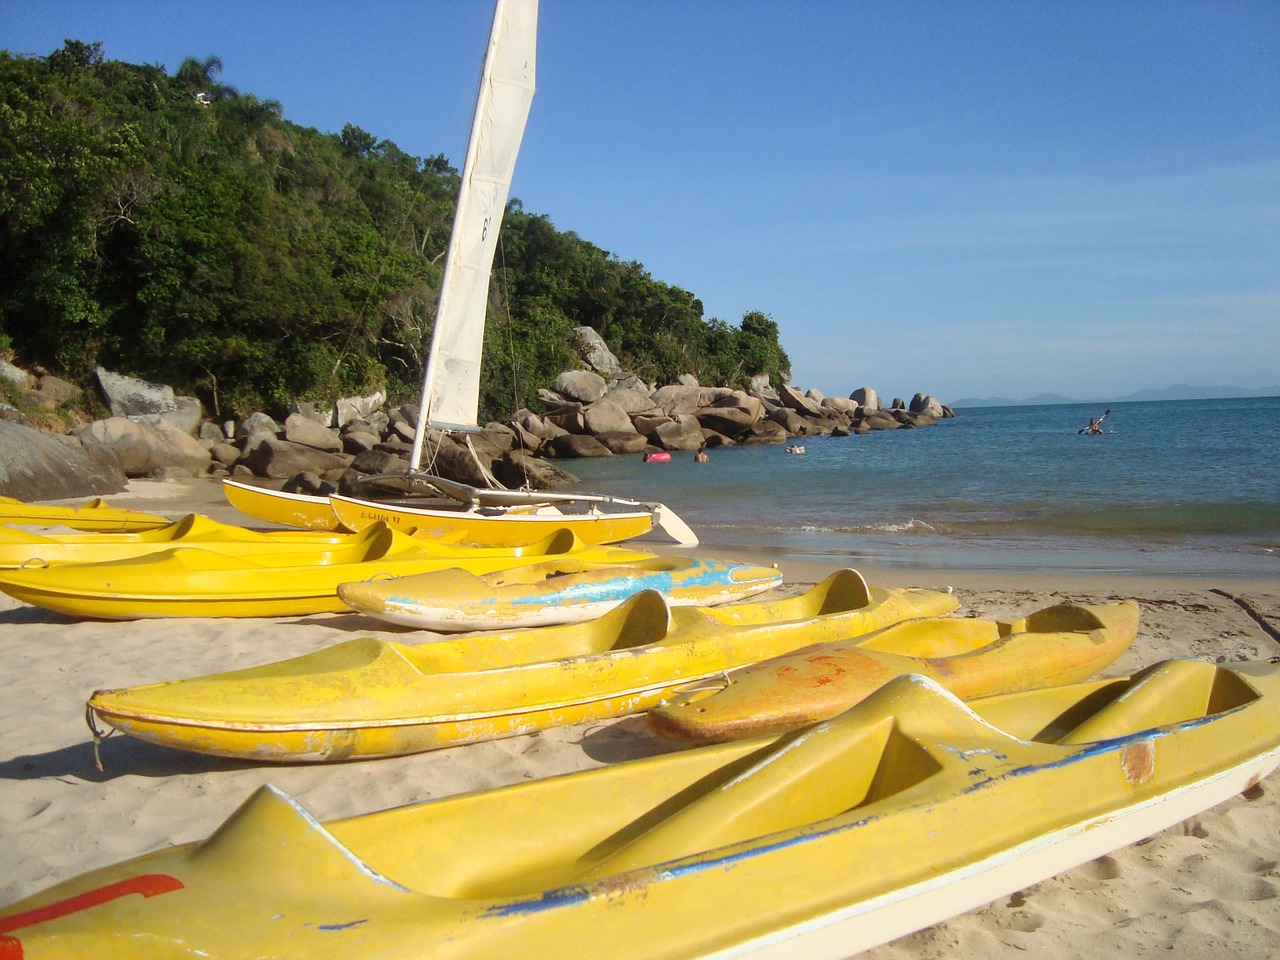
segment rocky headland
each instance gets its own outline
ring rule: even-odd
[[[407,472],[418,411],[416,404],[389,405],[382,394],[337,399],[332,405],[298,402],[282,421],[257,411],[239,421],[213,422],[196,398],[177,396],[172,389],[99,368],[93,386],[83,388],[40,370],[27,371],[0,359],[0,384],[9,400],[0,404],[0,494],[30,501],[120,492],[130,478],[162,479],[197,476],[283,481],[285,488],[309,493],[356,492],[364,476]],[[486,469],[508,487],[550,488],[577,478],[551,461],[751,444],[783,444],[797,437],[858,435],[880,430],[919,428],[954,413],[926,393],[883,405],[874,388],[860,387],[846,396],[827,396],[758,378],[746,389],[701,386],[691,375],[658,387],[625,370],[592,329],[574,330],[584,368],[565,371],[537,395],[537,410],[522,408],[506,423],[488,423],[466,443],[434,431],[427,442],[429,472],[465,483],[484,486]],[[73,413],[85,389],[94,389],[111,415],[86,422]]]

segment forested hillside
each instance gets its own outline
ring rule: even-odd
[[[172,77],[160,66],[105,60],[100,45],[68,40],[62,49],[38,59],[0,52],[0,350],[84,382],[97,364],[164,382],[201,398],[219,417],[384,387],[394,399],[416,397],[422,345],[428,340],[460,176],[442,155],[418,159],[352,124],[336,136],[283,121],[281,105],[222,84],[218,59],[185,60]],[[695,294],[653,279],[641,264],[622,260],[512,202],[504,223],[490,302],[482,417],[502,419],[571,363],[567,333],[576,324],[594,326],[629,369],[660,384],[688,371],[707,384],[734,384],[762,371],[777,379],[790,366],[774,322],[761,312],[748,313],[738,325],[706,318]]]

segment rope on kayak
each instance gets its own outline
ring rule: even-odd
[[[100,773],[105,772],[100,755],[100,742],[108,738],[117,731],[113,728],[109,728],[105,733],[99,729],[95,721],[93,708],[86,703],[85,718],[93,739],[93,749],[95,766]]]

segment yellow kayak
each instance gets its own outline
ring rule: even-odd
[[[795,597],[717,607],[672,607],[655,591],[640,593],[600,619],[584,623],[457,637],[415,646],[367,638],[355,639],[309,655],[259,667],[192,679],[94,693],[88,704],[90,717],[137,738],[167,746],[215,755],[282,762],[311,762],[398,755],[641,711],[670,695],[677,687],[827,638],[854,636],[906,618],[945,612],[957,606],[951,595],[927,590],[872,590],[855,571],[845,570]]]
[[[616,564],[651,558],[651,553],[583,544],[567,531],[560,531],[537,544],[515,548],[476,548],[416,539],[379,525],[339,546],[319,544],[314,554],[304,558],[296,549],[241,558],[194,547],[175,548],[128,560],[0,571],[0,589],[23,602],[70,615],[101,618],[290,616],[347,610],[336,593],[339,583],[369,578],[402,576],[459,566],[481,572],[546,561],[549,557],[578,556]]]
[[[718,682],[683,691],[650,711],[647,722],[656,731],[672,738],[704,742],[767,735],[833,717],[859,702],[895,676],[913,673],[931,678],[963,700],[1082,681],[1114,662],[1131,645],[1139,626],[1138,604],[1127,601],[1100,605],[1059,604],[1010,622],[977,619],[931,618],[908,621],[853,640],[816,644],[740,670]]]
[[[78,507],[59,506],[29,503],[12,498],[0,496],[0,523],[24,525],[61,525],[84,531],[123,532],[147,530],[165,526],[173,522],[169,518],[110,505],[98,497]]]
[[[85,532],[70,534],[35,534],[11,527],[0,527],[0,569],[28,566],[45,566],[72,563],[93,563],[123,560],[180,547],[189,546],[241,556],[251,556],[256,553],[285,554],[292,552],[311,554],[366,539],[367,535],[328,533],[298,530],[262,532],[218,522],[198,514],[190,514],[163,527],[130,533]]]
[[[523,506],[508,508],[468,509],[465,504],[439,503],[433,508],[336,496],[331,498],[284,492],[224,479],[223,492],[232,506],[249,516],[274,523],[317,530],[361,530],[380,522],[404,533],[482,546],[506,547],[527,545],[544,538],[552,531],[568,528],[585,543],[617,543],[649,532],[653,524],[652,512],[566,514],[552,507]]]
[[[338,587],[339,597],[353,610],[398,624],[436,631],[471,631],[534,627],[596,619],[642,590],[658,590],[672,606],[694,605],[709,606],[744,599],[777,586],[782,578],[777,569],[698,557],[664,556],[620,566],[570,558],[485,574],[474,574],[458,568],[396,579],[343,584]]]
[[[78,876],[0,911],[0,945],[25,958],[200,956],[212,960],[378,957],[384,960],[488,958],[640,960],[742,956],[836,960],[982,905],[1167,828],[1255,785],[1280,765],[1280,668],[1275,661],[1218,665],[1170,660],[1130,677],[963,703],[929,679],[900,676],[840,717],[772,739],[736,741],[321,824],[271,785],[260,788],[212,836]]]
[[[225,478],[222,482],[222,489],[229,503],[236,509],[250,517],[272,523],[321,531],[343,531],[348,529],[341,525],[334,514],[328,497],[285,492],[243,483]]]

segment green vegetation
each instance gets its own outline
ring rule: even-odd
[[[199,397],[218,417],[381,388],[398,400],[416,397],[460,177],[442,156],[419,159],[351,124],[336,136],[284,121],[280,104],[220,84],[218,58],[186,59],[172,77],[159,65],[140,66],[104,59],[100,45],[70,40],[47,58],[23,58],[0,51],[0,342],[26,364],[40,363],[73,380],[87,381],[96,364],[161,381]],[[702,316],[702,305],[691,293],[653,279],[640,264],[621,260],[512,202],[503,229],[486,333],[483,417],[502,419],[572,363],[566,333],[576,324],[595,327],[628,369],[659,383],[691,371],[704,383],[737,384],[760,372],[778,379],[790,367],[774,322],[761,313],[748,313],[738,327]]]

